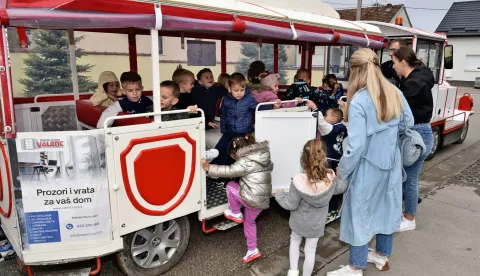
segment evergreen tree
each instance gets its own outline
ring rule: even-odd
[[[26,67],[24,71],[26,78],[18,80],[25,87],[24,90],[29,96],[33,96],[41,94],[56,94],[69,93],[73,92],[68,44],[68,37],[66,31],[48,30],[35,30],[33,34],[33,39],[34,51],[27,56],[24,60]],[[81,74],[89,72],[93,65],[77,65],[79,92],[89,92],[94,90],[98,86],[90,78]],[[87,54],[82,48],[76,48],[76,57],[79,58]],[[77,43],[84,37],[77,37],[74,42]]]
[[[258,52],[256,43],[245,42],[241,44],[241,52],[244,57],[241,58],[236,66],[236,71],[242,73],[246,75],[249,67],[250,63],[258,59]],[[288,84],[288,75],[286,69],[286,64],[288,57],[286,52],[285,45],[279,45],[279,64],[280,84]],[[274,63],[273,54],[273,44],[263,44],[261,54],[261,60],[266,66],[266,70],[270,72],[274,72],[273,63]]]

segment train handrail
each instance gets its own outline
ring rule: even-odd
[[[190,113],[191,112],[187,109],[182,109],[182,110],[162,111],[158,112],[144,113],[132,114],[117,116],[112,116],[107,118],[104,122],[103,128],[105,129],[109,128],[108,123],[111,121],[124,119],[133,118],[145,117],[161,115],[170,114]],[[201,113],[201,117],[204,118],[204,112],[202,109],[198,108],[196,113]]]
[[[288,101],[272,102],[263,102],[258,104],[256,108],[255,112],[258,112],[259,111],[259,107],[269,105],[273,105],[278,103],[283,104],[281,103],[286,103],[299,102],[296,100],[286,100]],[[302,103],[307,101],[309,100],[304,99],[303,98]]]
[[[34,103],[37,103],[38,98],[45,97],[58,97],[65,96],[74,95],[74,93],[67,93],[63,94],[44,94],[38,95],[34,97]],[[87,92],[83,93],[79,93],[79,95],[91,95],[95,94],[90,92]]]

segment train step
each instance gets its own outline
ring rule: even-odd
[[[234,227],[240,224],[237,223],[229,220],[225,220],[213,225],[214,228],[221,231],[225,231],[226,230]]]

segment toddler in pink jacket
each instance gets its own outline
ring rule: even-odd
[[[279,90],[279,81],[280,75],[272,73],[268,74],[264,73],[260,75],[261,85],[253,85],[251,88],[251,93],[252,95],[258,103],[267,102],[277,102],[277,104],[274,104],[273,109],[277,109],[281,107],[285,108],[290,107],[294,107],[298,104],[295,102],[285,103],[281,104],[277,94]],[[262,108],[261,106],[260,110],[264,110],[272,108],[271,106],[265,106]],[[297,102],[300,103],[302,102],[302,98],[296,98]]]

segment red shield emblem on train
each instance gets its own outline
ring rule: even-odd
[[[120,159],[122,170],[122,176],[127,196],[134,207],[139,211],[147,215],[160,216],[167,214],[181,204],[188,193],[193,181],[196,164],[196,142],[189,136],[187,132],[180,132],[171,134],[133,139],[121,154]]]

